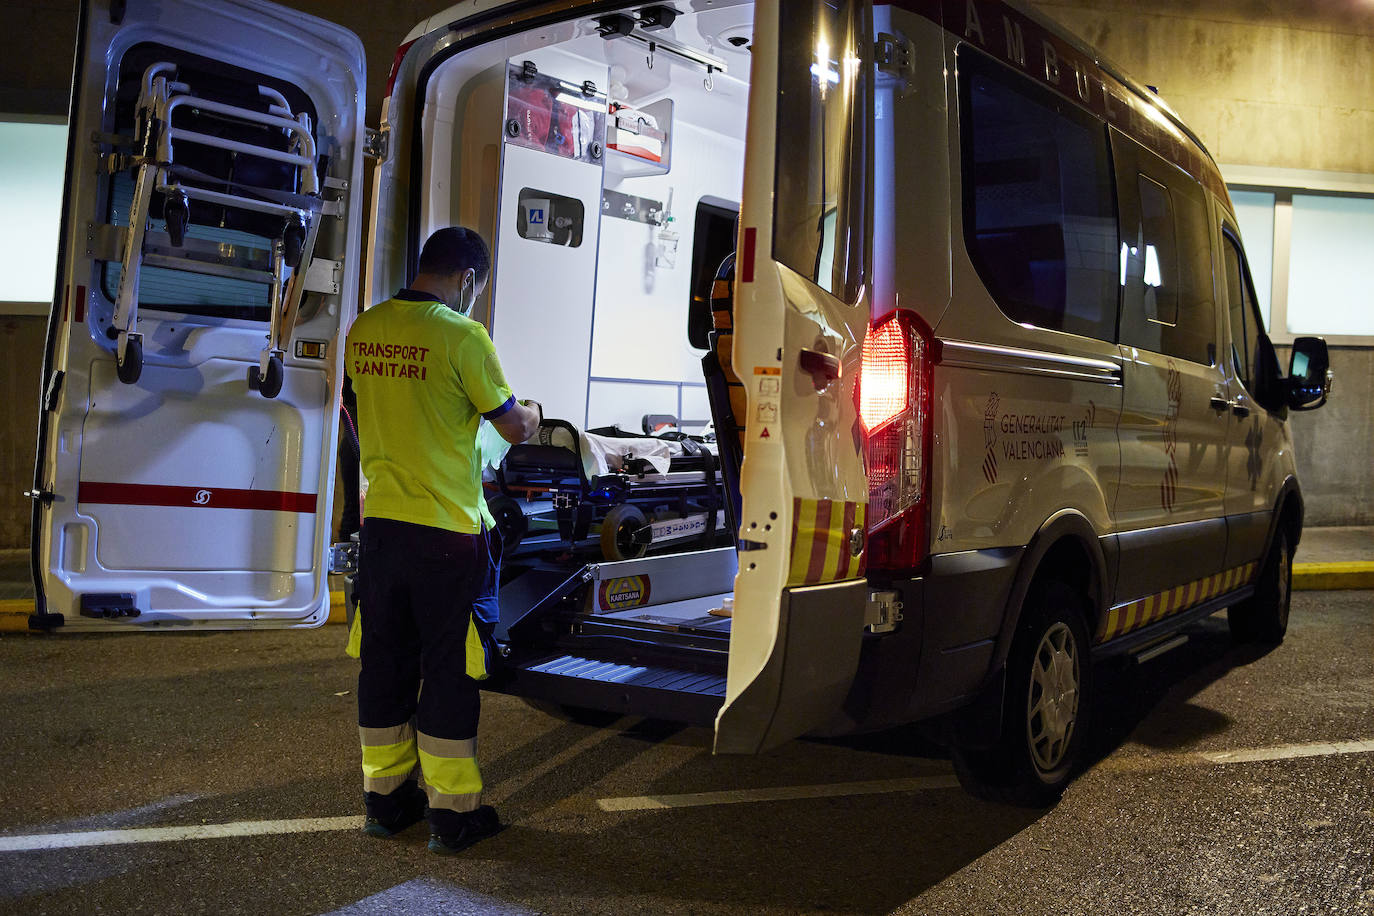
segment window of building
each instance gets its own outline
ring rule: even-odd
[[[5,219],[0,220],[0,314],[47,314],[54,289],[63,197],[67,136],[65,119],[0,120],[0,200],[4,201]]]
[[[1018,322],[1110,340],[1115,340],[1117,303],[1116,270],[1117,226],[1105,125],[1029,80],[966,48],[959,55],[964,169],[964,221],[966,245],[981,278],[1006,316]]]
[[[1292,195],[1291,245],[1287,309],[1287,327],[1291,334],[1374,335],[1374,311],[1368,307],[1374,283],[1374,198],[1297,194]]]
[[[1223,166],[1255,284],[1256,300],[1273,341],[1284,345],[1299,335],[1325,336],[1329,343],[1347,346],[1374,346],[1374,312],[1366,307],[1369,289],[1374,285],[1374,211],[1374,176],[1290,169]]]

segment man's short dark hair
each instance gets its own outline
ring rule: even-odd
[[[458,273],[470,268],[475,271],[478,284],[485,280],[490,270],[490,255],[486,244],[477,232],[463,227],[449,227],[435,231],[423,245],[418,264],[419,272],[446,275]]]

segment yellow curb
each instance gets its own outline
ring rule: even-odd
[[[1292,589],[1297,590],[1360,589],[1374,588],[1374,562],[1366,561],[1349,561],[1345,562],[1310,563],[1294,563]]]
[[[30,599],[10,599],[8,600],[0,600],[0,632],[28,632],[28,618],[34,609],[34,602]]]
[[[30,632],[28,625],[28,618],[34,611],[34,603],[32,599],[0,600],[0,632]],[[346,622],[345,598],[343,591],[330,591],[330,612],[326,622],[330,624],[341,624]]]

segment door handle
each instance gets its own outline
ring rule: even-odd
[[[1241,418],[1247,417],[1250,413],[1250,408],[1241,403],[1239,400],[1229,402],[1234,415]]]
[[[1211,408],[1219,412],[1224,411],[1232,404],[1219,394],[1213,394],[1208,401]]]
[[[799,354],[799,363],[801,368],[812,376],[813,383],[817,391],[823,391],[831,382],[840,378],[842,370],[839,358],[830,354],[806,348],[801,348]]]

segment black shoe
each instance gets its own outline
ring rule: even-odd
[[[362,830],[368,835],[381,838],[391,837],[425,818],[427,799],[426,794],[414,781],[405,783],[398,791],[386,796],[379,796],[374,793],[365,793],[371,803]]]
[[[492,806],[482,805],[475,810],[461,815],[461,825],[456,832],[441,834],[432,832],[428,846],[429,851],[437,854],[448,855],[459,853],[479,841],[494,835],[504,828]]]

